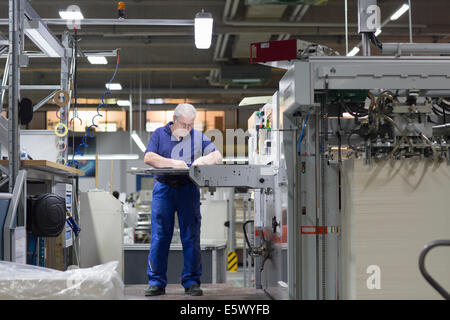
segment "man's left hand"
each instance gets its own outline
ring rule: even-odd
[[[205,165],[206,165],[203,157],[201,157],[197,158],[193,163],[192,166]]]

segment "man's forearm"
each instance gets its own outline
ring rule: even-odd
[[[203,157],[203,161],[205,165],[213,165],[222,163],[222,156],[220,152],[219,151],[215,151]]]
[[[155,168],[163,168],[172,167],[173,163],[173,159],[163,157],[157,154],[152,152],[149,152],[145,154],[144,161],[146,164],[151,166]]]

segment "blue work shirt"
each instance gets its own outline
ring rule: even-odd
[[[205,136],[202,132],[192,129],[188,135],[178,140],[173,134],[169,126],[173,124],[171,120],[166,126],[156,129],[150,138],[146,151],[155,153],[163,157],[178,160],[183,160],[190,168],[195,159],[207,155],[212,152],[217,150],[215,146],[208,137]],[[189,178],[185,176],[162,176],[156,175],[155,178],[164,183],[165,182],[175,181],[183,183],[187,183],[191,182]]]

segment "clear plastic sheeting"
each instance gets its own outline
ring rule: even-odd
[[[48,299],[53,300],[57,300],[61,299],[68,300],[72,299],[77,300],[104,300],[123,299],[124,285],[122,279],[116,270],[118,265],[117,260],[89,268],[75,269],[66,271],[62,271],[29,265],[0,261],[0,300],[12,299],[29,300],[34,299],[43,300]]]

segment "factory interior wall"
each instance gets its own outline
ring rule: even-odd
[[[122,192],[130,193],[135,191],[136,181],[134,176],[125,172],[132,167],[145,167],[143,160],[144,154],[136,145],[130,137],[129,132],[114,132],[112,133],[95,133],[96,139],[97,152],[100,154],[139,154],[140,160],[114,160],[113,167],[113,189]],[[110,178],[111,160],[99,160],[98,169],[98,179],[99,189],[110,190]],[[95,188],[95,177],[87,177],[79,179],[79,190],[84,192]],[[151,133],[144,132],[140,136],[144,144],[147,145]]]
[[[141,168],[146,166],[143,161],[144,154],[137,146],[131,138],[129,132],[110,132],[108,133],[100,132],[95,133],[97,150],[98,154],[139,154],[139,160],[114,160],[113,169],[113,189],[122,192],[131,193],[136,191],[136,177],[125,172],[132,167],[136,167]],[[111,160],[99,160],[98,169],[98,175],[99,189],[110,190],[110,176]],[[95,177],[84,177],[79,179],[79,185],[80,191],[84,192],[95,188]],[[151,135],[151,132],[141,132],[140,137],[144,144],[147,145]]]
[[[375,161],[370,165],[365,165],[363,159],[345,161],[343,169],[343,219],[342,223],[343,251],[342,259],[343,267],[344,295],[345,299],[440,299],[441,297],[425,280],[419,271],[418,262],[421,251],[425,245],[434,240],[449,239],[450,219],[449,210],[450,170],[446,161],[436,165],[428,160],[417,160],[407,159],[387,161]],[[426,269],[444,288],[450,288],[450,251],[445,247],[439,247],[431,250],[426,259]],[[369,266],[379,266],[380,288],[368,288],[368,282],[374,284],[371,277],[375,272]]]

